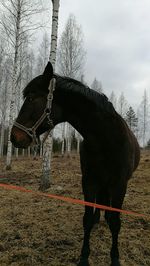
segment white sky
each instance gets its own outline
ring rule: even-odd
[[[110,95],[112,90],[115,92],[116,96],[120,96],[120,93],[123,92],[130,105],[134,106],[140,103],[145,89],[147,89],[148,94],[150,95],[150,0],[60,0],[59,33],[59,37],[63,29],[70,13],[74,14],[77,20],[77,23],[81,25],[84,35],[85,45],[84,45],[87,52],[85,70],[84,72],[86,81],[90,84],[95,77],[101,81],[106,95]],[[48,3],[50,0],[46,0],[50,7],[52,5]]]

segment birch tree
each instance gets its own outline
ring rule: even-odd
[[[11,86],[10,71],[9,66],[11,62],[11,61],[8,57],[4,63],[3,68],[4,66],[3,76],[2,88],[0,95],[0,100],[1,118],[1,130],[0,147],[0,155],[3,156],[3,152],[4,140],[5,135],[4,135],[6,127],[8,126],[7,123],[8,118],[9,114],[7,110],[8,110],[9,105],[10,101],[9,94],[9,87]]]
[[[100,81],[98,81],[95,77],[91,85],[91,88],[96,91],[100,93],[102,93],[102,85]]]
[[[83,76],[83,69],[85,61],[85,55],[86,53],[84,47],[84,42],[83,33],[81,28],[78,24],[74,15],[70,14],[65,26],[64,30],[60,38],[58,48],[58,55],[57,59],[58,65],[57,67],[60,74],[68,77],[79,79]],[[71,140],[72,132],[73,130],[71,125],[67,123],[66,122],[64,126],[66,129],[66,151],[69,156],[70,156],[71,150]]]
[[[30,52],[29,50],[27,54],[27,58],[24,68],[24,79],[26,84],[31,80],[32,80],[35,75],[35,70],[34,66],[35,58],[34,54],[32,50],[30,50]]]
[[[40,26],[36,26],[38,25],[32,23],[31,18],[32,16],[38,12],[40,10],[34,7],[37,5],[37,2],[32,3],[34,2],[27,0],[15,0],[5,1],[3,0],[2,3],[4,10],[3,18],[2,22],[3,30],[6,36],[7,40],[8,41],[10,50],[13,56],[12,73],[12,84],[10,92],[11,99],[10,106],[9,123],[8,146],[7,150],[6,169],[10,169],[11,167],[11,163],[12,145],[10,139],[10,134],[13,123],[13,121],[15,113],[15,105],[16,91],[18,76],[18,67],[19,49],[25,39],[25,36],[27,36],[27,32],[29,32],[34,29],[36,29]]]
[[[148,96],[146,88],[144,91],[143,98],[140,105],[138,110],[138,114],[140,130],[142,140],[142,144],[144,148],[145,147],[148,136],[148,134],[150,127],[149,128],[150,120],[150,106]]]
[[[124,118],[126,114],[128,108],[128,104],[126,99],[123,93],[124,92],[122,92],[118,100],[117,105],[117,109],[120,115]]]
[[[68,123],[65,123],[67,135],[66,133],[66,148],[67,156],[70,157],[71,155],[71,145],[72,137],[72,133],[74,130],[72,126]]]
[[[0,42],[0,87],[1,87],[3,76],[3,64],[5,56],[4,53],[5,55],[5,50],[3,41],[1,39]],[[2,34],[1,31],[0,34]]]
[[[46,31],[43,35],[43,38],[38,50],[37,66],[36,72],[39,74],[39,73],[43,73],[42,72],[45,67],[47,63],[48,57],[49,59],[50,44],[49,37]]]
[[[112,91],[109,98],[110,101],[113,105],[116,110],[117,105],[117,101],[116,96],[114,92],[115,91]]]
[[[8,117],[7,111],[8,107],[9,100],[8,97],[8,89],[10,86],[10,70],[9,65],[11,64],[11,60],[9,58],[6,54],[6,47],[5,49],[6,44],[4,40],[1,39],[0,48],[0,112],[1,118],[0,127],[1,125],[0,132],[0,156],[3,156],[4,146],[4,140],[6,128],[6,120]]]
[[[71,14],[68,19],[64,30],[60,38],[58,48],[58,72],[62,75],[67,76],[73,78],[77,78],[81,77],[82,74],[85,61],[85,53],[83,37],[83,33],[81,28],[82,27],[77,24],[75,16]]]
[[[61,155],[64,156],[65,152],[65,123],[62,123],[61,127],[62,125],[62,140],[61,151]]]
[[[51,133],[46,140],[43,147],[43,164],[41,181],[40,188],[42,190],[44,190],[50,186],[50,175],[51,165],[52,147],[52,133]],[[58,18],[59,10],[60,0],[52,0],[53,9],[52,16],[52,22],[51,41],[51,47],[50,49],[49,62],[50,60],[52,64],[54,69],[55,69],[56,56],[57,44],[58,24]]]
[[[149,150],[150,150],[150,138],[147,142],[146,148]]]

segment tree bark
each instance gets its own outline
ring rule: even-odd
[[[68,122],[67,125],[67,144],[66,142],[67,146],[66,148],[67,152],[67,156],[70,157],[71,155],[71,141],[72,135],[71,137],[72,128],[70,124]]]
[[[4,131],[5,133],[4,125],[5,124],[1,123],[1,131],[0,144],[0,157],[3,157],[4,143]]]
[[[62,126],[62,142],[61,151],[61,155],[64,156],[65,150],[65,127],[66,123],[63,123]]]
[[[41,181],[40,187],[39,189],[43,191],[50,187],[50,184],[52,180],[51,175],[51,166],[52,152],[52,148],[53,144],[52,135],[53,134],[51,131],[51,133],[46,140],[43,146],[43,163]],[[56,56],[57,42],[58,25],[58,21],[59,5],[60,0],[52,0],[53,6],[52,25],[51,42],[51,46],[49,59],[51,62],[53,66],[53,69],[55,69]]]
[[[19,43],[20,26],[21,20],[20,3],[20,1],[18,1],[17,12],[16,30],[15,47],[15,51],[13,69],[13,76],[12,81],[11,98],[10,109],[9,118],[9,122],[8,139],[7,153],[6,160],[6,170],[10,170],[11,168],[12,149],[12,144],[10,140],[11,130],[11,129],[13,125],[14,116],[15,106],[16,87],[17,75],[18,61]]]

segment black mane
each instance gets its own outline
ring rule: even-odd
[[[92,103],[100,110],[106,111],[110,113],[111,111],[111,113],[115,112],[115,110],[112,104],[108,99],[106,95],[102,93],[99,93],[91,89],[90,88],[79,81],[68,77],[63,77],[56,74],[54,76],[56,79],[56,90],[62,90],[66,92],[72,92],[76,94],[79,94]],[[43,75],[40,75],[32,80],[25,88],[23,91],[23,96],[24,98],[28,95],[32,93],[48,93],[48,84],[43,84]]]
[[[98,93],[98,92],[93,90],[79,81],[68,77],[63,77],[56,75],[55,75],[57,82],[58,85],[55,86],[57,86],[65,91],[69,91],[74,93],[78,93],[85,97],[87,100],[94,103],[98,109],[105,110],[108,112],[115,112],[115,110],[112,104],[108,99],[106,95],[102,93]]]

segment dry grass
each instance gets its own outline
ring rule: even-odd
[[[1,197],[0,206],[0,265],[5,266],[9,265],[14,266],[71,266],[76,265],[79,256],[83,238],[82,219],[84,208],[80,206],[40,197],[30,194],[14,191],[10,191],[0,188]],[[120,254],[122,266],[135,266],[150,265],[150,220],[146,219],[122,215],[122,229],[120,235]],[[53,184],[48,192],[82,199],[81,186],[81,177],[79,163],[79,159],[76,155],[71,158],[63,158],[59,157],[53,158],[52,168]],[[150,152],[143,152],[140,165],[129,183],[127,195],[124,204],[124,209],[129,209],[138,212],[150,215]],[[13,162],[13,170],[8,172],[4,171],[4,162],[1,160],[1,165],[0,182],[18,185],[38,191],[41,163],[40,159],[35,160],[23,158]],[[91,241],[91,246],[90,265],[95,266],[99,265],[104,266],[109,265],[110,261],[109,255],[111,243],[110,233],[104,221],[102,221],[97,229],[92,232]]]

